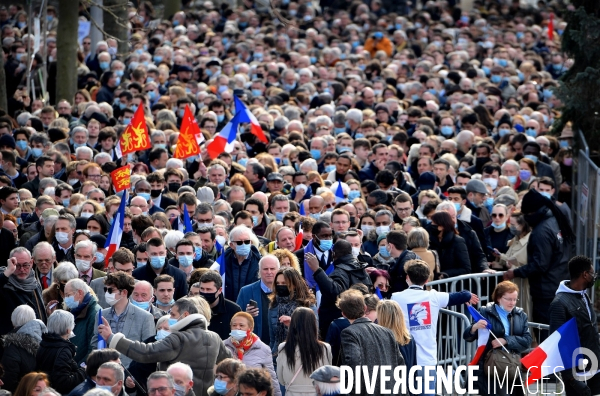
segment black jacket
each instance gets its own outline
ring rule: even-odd
[[[413,252],[409,250],[404,250],[402,254],[394,261],[392,263],[389,270],[389,274],[391,279],[391,288],[392,292],[399,292],[404,290],[408,288],[406,281],[406,274],[404,270],[404,266],[408,260],[419,259],[421,258]]]
[[[471,264],[465,240],[461,237],[451,232],[446,233],[440,241],[437,235],[437,231],[429,227],[428,230],[430,233],[430,248],[437,251],[440,261],[440,272],[445,273],[448,277],[452,277],[471,273]]]
[[[231,247],[224,252],[225,271],[227,275],[225,278],[225,284],[223,288],[223,293],[228,300],[237,301],[240,289],[245,286],[258,281],[258,276],[259,268],[258,263],[261,258],[261,256],[257,248],[252,245],[249,255],[240,265],[234,251]]]
[[[349,320],[343,317],[341,317],[334,320],[330,325],[324,341],[331,345],[332,357],[332,365],[340,367],[343,363],[341,352],[341,332],[349,326],[350,326]]]
[[[489,268],[488,262],[485,253],[485,247],[481,245],[477,234],[469,224],[461,220],[457,220],[459,236],[463,238],[467,247],[471,266],[471,273],[480,273]]]
[[[567,247],[568,243],[563,240],[559,226],[550,209],[548,209],[539,223],[533,227],[527,247],[527,254],[528,260],[527,264],[514,270],[515,277],[528,278],[530,286],[530,294],[533,299],[552,299],[561,281],[565,280],[569,278],[568,269],[568,262],[570,249]]]
[[[3,388],[14,393],[22,377],[31,372],[35,371],[36,365],[36,356],[39,346],[39,342],[31,335],[23,333],[9,333],[2,338],[4,350],[1,363],[4,369],[4,376],[1,378],[4,384]]]
[[[36,318],[42,320],[45,324],[47,320],[46,311],[44,305],[41,286],[38,281],[38,286],[33,292],[27,292],[17,289],[10,283],[8,278],[2,272],[0,275],[0,316],[3,320],[0,321],[0,335],[8,334],[13,328],[10,318],[13,311],[20,305],[30,305],[36,314]]]
[[[491,226],[484,229],[486,240],[486,249],[488,261],[491,262],[495,260],[495,256],[493,256],[492,252],[487,249],[488,246],[496,249],[502,253],[506,253],[508,250],[508,241],[515,237],[510,231],[509,227],[505,227],[502,231],[498,232],[494,231],[494,228]]]
[[[334,269],[329,277],[321,267],[315,271],[313,276],[322,294],[321,302],[319,310],[319,325],[322,337],[325,337],[330,323],[341,316],[341,311],[336,306],[336,302],[339,295],[350,288],[353,284],[362,283],[371,288],[372,283],[363,266],[350,254],[340,257],[333,261]]]
[[[52,387],[62,394],[67,394],[70,392],[86,378],[85,369],[79,366],[74,359],[76,349],[75,345],[56,334],[52,333],[43,334],[41,343],[37,352],[36,363],[36,371],[41,371],[47,373]]]
[[[224,298],[221,294],[219,297],[219,302],[215,307],[211,308],[212,316],[208,328],[208,330],[215,332],[220,336],[222,340],[229,338],[231,330],[230,322],[234,314],[241,311],[241,307],[234,302]]]
[[[167,263],[166,262],[161,271],[161,275],[165,274],[173,277],[175,281],[174,288],[175,286],[174,299],[176,300],[187,295],[188,291],[187,277],[183,271]],[[142,267],[135,269],[132,274],[135,279],[148,281],[152,285],[154,284],[154,280],[157,276],[149,262],[148,264]]]

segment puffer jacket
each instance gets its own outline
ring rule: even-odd
[[[512,326],[509,337],[505,335],[505,328],[495,307],[496,304],[492,302],[487,304],[485,307],[481,307],[479,311],[482,316],[490,322],[492,326],[491,330],[497,338],[504,338],[507,342],[505,348],[512,352],[522,353],[530,347],[532,342],[532,337],[529,330],[527,314],[520,307],[515,307],[508,315],[508,319]],[[478,332],[471,334],[472,324],[463,332],[463,338],[470,343],[478,339]],[[488,351],[492,349],[491,345],[494,337],[490,336],[484,352],[480,360],[481,364]]]
[[[281,392],[275,371],[270,347],[259,339],[243,354],[242,362],[249,368],[259,368],[266,369],[271,376],[271,380],[273,387],[273,394],[276,396],[280,396]],[[227,338],[224,342],[225,346],[234,358],[238,360],[238,355],[236,349],[232,343],[231,338]]]
[[[36,371],[41,371],[46,373],[49,377],[51,386],[62,394],[67,394],[71,391],[86,378],[85,369],[79,366],[74,359],[76,348],[71,342],[54,333],[47,333],[42,336],[42,340],[36,355]]]
[[[36,319],[27,323],[19,328],[16,332],[5,335],[2,340],[4,351],[1,362],[4,369],[3,384],[3,388],[12,392],[15,391],[22,377],[30,372],[35,371],[36,365],[36,357],[42,335],[46,331],[46,327],[41,321]]]
[[[220,337],[215,333],[207,330],[208,322],[202,314],[191,314],[170,327],[172,333],[162,340],[149,344],[126,339],[124,335],[120,333],[113,335],[109,340],[109,347],[115,349],[135,361],[142,363],[159,363],[159,370],[166,370],[169,365],[176,362],[181,362],[190,365],[193,371],[194,393],[198,395],[206,395],[209,387],[214,381],[214,366],[226,358],[232,357]]]

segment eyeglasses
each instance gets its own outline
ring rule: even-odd
[[[504,218],[505,215],[501,213],[500,214],[492,213],[491,216],[493,218]]]
[[[328,208],[332,208],[336,205],[334,203],[330,203],[328,204],[327,204],[323,207]]]
[[[247,245],[251,243],[251,240],[244,240],[242,241],[232,241],[232,243],[234,243],[238,245],[246,244]]]
[[[407,212],[412,211],[412,208],[397,208],[395,209],[399,212]]]
[[[166,394],[168,390],[174,389],[171,387],[159,387],[157,388],[148,388],[148,394],[151,395],[157,393],[162,394]]]
[[[112,294],[114,290],[116,292],[120,291],[120,289],[112,287],[104,287],[104,292],[107,293]]]
[[[222,380],[229,379],[229,377],[225,375],[219,374],[217,374],[213,377],[216,379]]]
[[[502,298],[502,299],[508,302],[512,302],[516,303],[520,300],[516,299],[510,299],[503,297]]]
[[[53,260],[51,259],[46,259],[44,260],[34,260],[36,264],[48,264],[53,262]]]
[[[18,264],[16,265],[16,269],[21,270],[23,270],[31,268],[31,263],[26,263],[28,264]]]

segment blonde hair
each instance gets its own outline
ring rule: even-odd
[[[406,326],[403,313],[398,303],[392,300],[383,300],[377,307],[377,316],[378,324],[391,330],[397,342],[401,345],[407,345],[411,340],[410,332],[408,330]]]
[[[212,313],[210,306],[206,300],[203,297],[199,296],[189,296],[191,297],[186,297],[188,298],[195,304],[200,314],[202,314],[207,320],[210,324]]]

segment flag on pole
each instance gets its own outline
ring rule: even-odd
[[[336,204],[341,202],[345,202],[346,200],[343,190],[341,181],[339,181],[338,180],[337,185],[335,192],[335,198]]]
[[[105,248],[107,252],[105,260],[105,267],[108,266],[108,261],[113,254],[120,246],[121,241],[123,233],[124,222],[125,214],[125,207],[128,200],[128,192],[127,189],[121,199],[119,207],[117,211],[114,215],[113,222],[106,241]]]
[[[302,202],[301,202],[297,205],[299,205],[299,214],[302,216],[306,216],[305,211],[305,210],[304,206]]]
[[[299,231],[297,235],[296,234],[295,245],[295,250],[298,250],[302,248],[303,238],[303,233],[302,222],[300,222],[299,227]]]
[[[476,365],[484,352],[484,351],[489,339],[491,327],[491,323],[486,319],[472,306],[468,304],[468,310],[476,324],[479,320],[486,320],[487,324],[486,328],[482,329],[478,329],[477,349],[475,355],[469,365]]]
[[[152,147],[145,119],[144,108],[141,104],[137,109],[130,123],[121,136],[118,143],[114,148],[118,158],[131,153],[143,150],[149,149]]]
[[[521,359],[521,363],[530,372],[527,382],[527,386],[538,380],[556,372],[571,369],[573,366],[573,354],[580,346],[580,341],[577,326],[576,319],[572,318],[553,333],[535,349],[527,355]]]
[[[100,350],[106,348],[106,342],[101,335],[98,334],[98,342],[97,349]],[[102,317],[102,309],[99,309],[98,314],[98,325],[103,324]]]
[[[189,214],[187,210],[187,206],[184,202],[183,207],[184,229],[183,230],[184,234],[193,231],[192,223],[190,219]]]
[[[554,29],[554,25],[553,20],[554,16],[553,13],[551,13],[549,18],[548,29],[548,38],[549,40],[553,40]]]
[[[234,96],[236,113],[236,116],[240,116],[238,122],[243,123],[251,123],[251,128],[250,132],[256,136],[259,140],[266,144],[268,140],[263,131],[258,121],[247,106],[236,96]]]
[[[131,188],[131,180],[130,176],[132,171],[127,163],[125,166],[118,168],[111,172],[111,177],[114,188],[116,193]]]
[[[215,246],[217,254],[219,255],[223,254],[224,248],[218,241],[219,240],[215,240]]]
[[[375,289],[375,293],[381,301],[382,299],[383,301],[383,297],[379,288],[380,287],[376,287]]]
[[[174,158],[185,159],[190,157],[199,155],[201,151],[198,142],[198,135],[202,136],[198,125],[188,105],[186,105],[178,139],[174,156]]]

